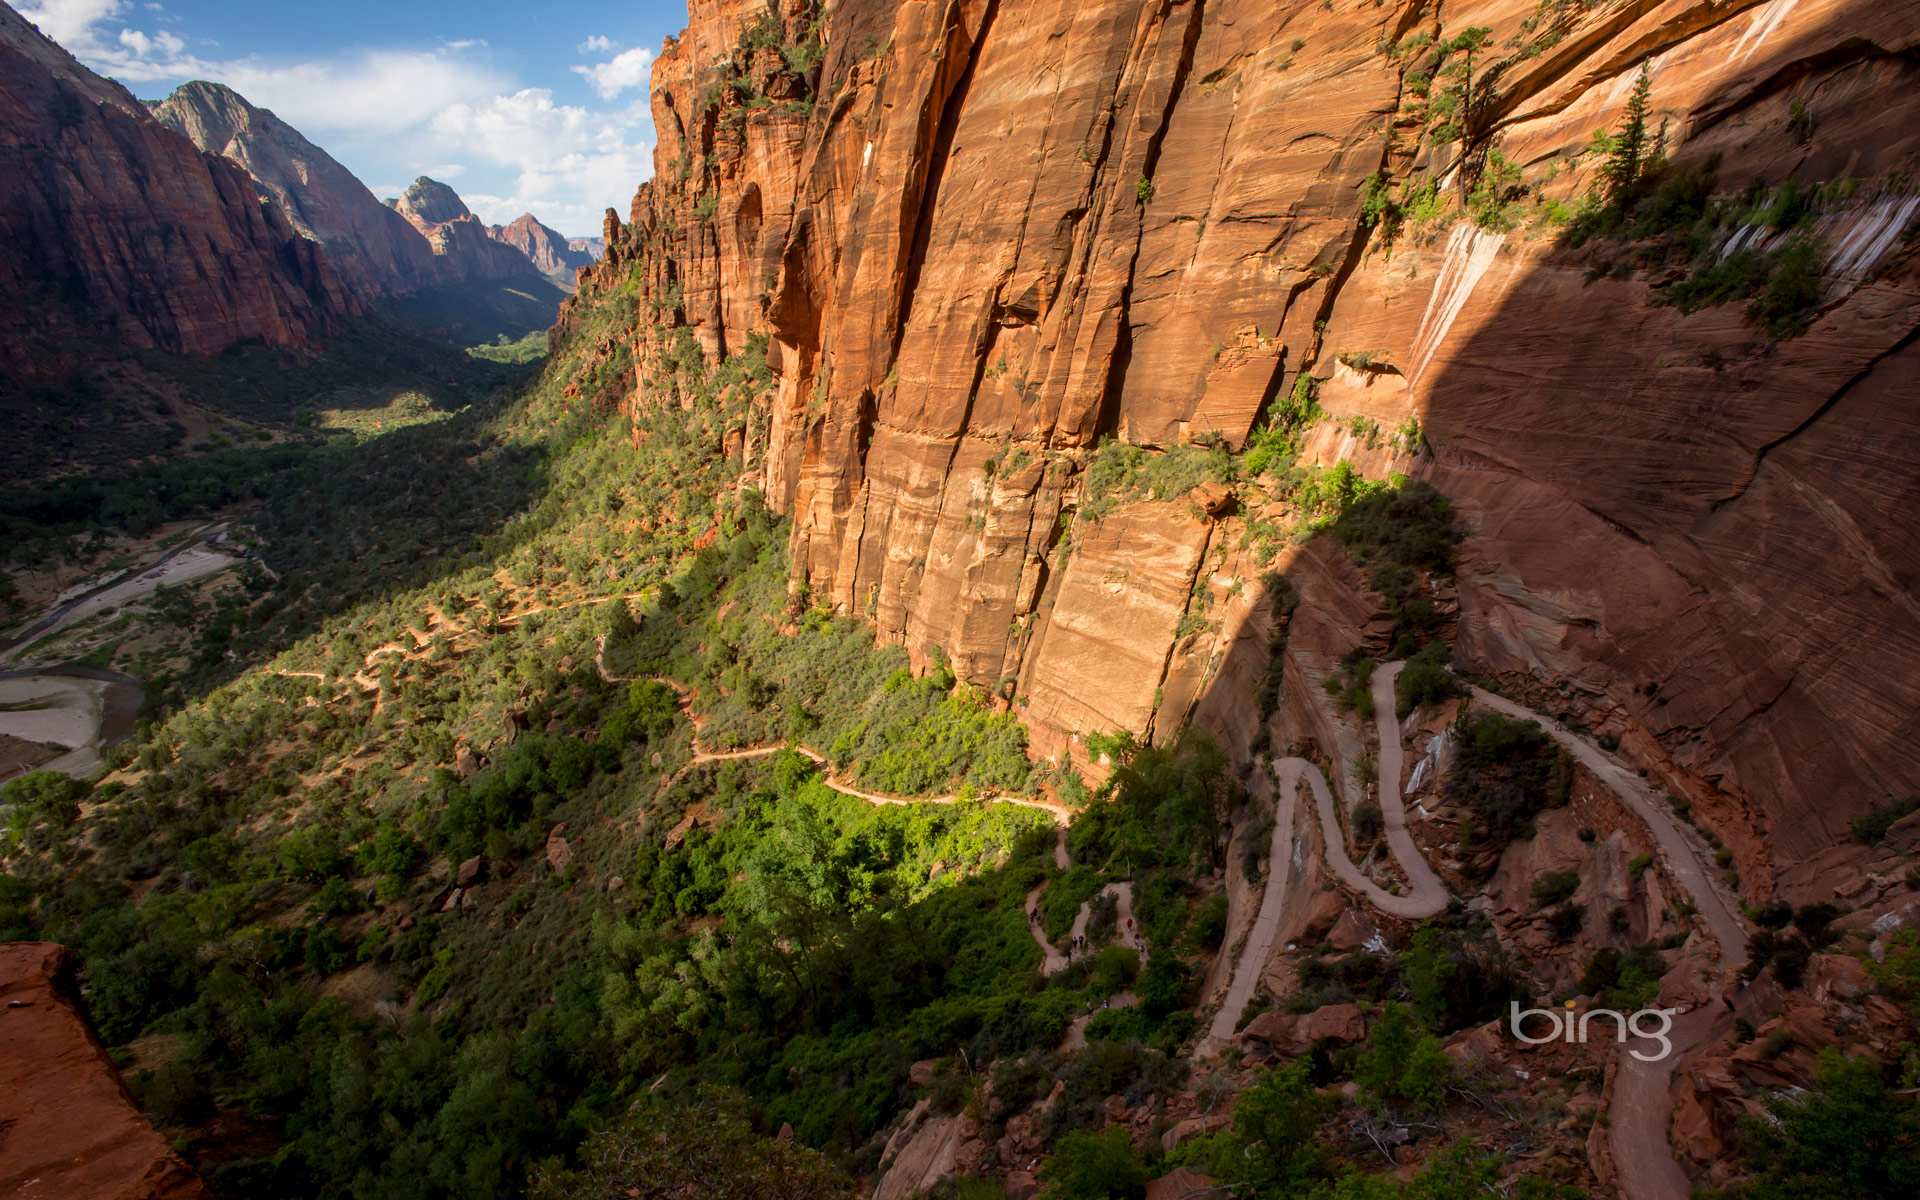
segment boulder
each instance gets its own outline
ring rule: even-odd
[[[938,1060],[922,1060],[912,1064],[909,1069],[909,1078],[911,1085],[917,1088],[928,1087],[933,1081]]]
[[[1173,1172],[1147,1183],[1145,1194],[1146,1200],[1196,1200],[1217,1195],[1213,1179],[1184,1168],[1176,1168]]]
[[[557,874],[563,874],[573,859],[573,851],[568,841],[562,835],[566,828],[565,823],[560,823],[550,832],[545,845],[545,856],[552,870]]]
[[[1301,1017],[1295,1027],[1294,1035],[1299,1045],[1306,1046],[1323,1039],[1342,1046],[1357,1043],[1366,1036],[1365,1018],[1356,1004],[1347,1003],[1322,1007]]]
[[[475,855],[459,864],[455,881],[458,888],[469,888],[480,882],[485,872],[485,860],[483,855]]]
[[[1327,935],[1327,939],[1335,950],[1344,952],[1363,947],[1374,941],[1379,935],[1377,929],[1354,908],[1346,908]]]
[[[1274,1049],[1283,1053],[1292,1053],[1295,1042],[1295,1029],[1299,1019],[1295,1015],[1273,1010],[1255,1016],[1244,1028],[1241,1035],[1245,1039],[1263,1042]]]
[[[1305,924],[1298,935],[1298,941],[1305,945],[1314,945],[1327,938],[1346,910],[1344,898],[1336,891],[1321,891],[1316,893],[1308,908]]]
[[[1218,518],[1231,512],[1237,506],[1237,497],[1231,488],[1218,482],[1208,482],[1192,489],[1189,493],[1189,498],[1211,517]]]
[[[1212,1133],[1225,1128],[1232,1123],[1229,1114],[1214,1114],[1212,1115],[1189,1118],[1178,1122],[1161,1134],[1161,1144],[1163,1153],[1171,1154],[1180,1144],[1189,1138]]]
[[[1003,1182],[1003,1187],[1008,1200],[1035,1200],[1040,1191],[1040,1185],[1032,1174],[1023,1170],[1016,1170],[1008,1173]]]

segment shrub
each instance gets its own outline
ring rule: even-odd
[[[1543,906],[1550,907],[1570,899],[1579,886],[1580,878],[1577,871],[1547,871],[1534,880],[1531,890],[1532,899]]]
[[[1077,1129],[1062,1135],[1053,1157],[1043,1165],[1039,1174],[1045,1183],[1045,1200],[1136,1200],[1144,1195],[1149,1174],[1124,1127],[1114,1127],[1098,1135]]]
[[[1451,1061],[1446,1055],[1438,1038],[1422,1029],[1404,1005],[1389,1002],[1375,1022],[1354,1068],[1354,1077],[1375,1104],[1384,1107],[1401,1106],[1418,1113],[1432,1112],[1440,1108],[1446,1085],[1452,1074]]]
[[[1419,707],[1439,703],[1460,693],[1459,686],[1449,669],[1452,657],[1451,646],[1437,640],[1425,646],[1406,663],[1396,681],[1398,715],[1404,717]]]
[[[1499,849],[1518,835],[1531,836],[1531,816],[1544,809],[1565,805],[1570,795],[1573,763],[1535,721],[1511,720],[1494,713],[1483,714],[1464,707],[1453,725],[1458,751],[1454,770],[1446,783],[1447,796],[1473,810],[1473,839]]]
[[[1920,795],[1915,795],[1873,810],[1851,822],[1852,839],[1863,844],[1874,845],[1884,840],[1892,826],[1902,818],[1920,809]]]

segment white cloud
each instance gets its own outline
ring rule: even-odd
[[[609,38],[603,35],[592,35],[577,46],[577,52],[584,54],[589,53],[609,53],[614,49],[615,43]]]
[[[622,91],[632,88],[645,88],[654,56],[650,50],[638,47],[623,52],[606,62],[593,65],[575,65],[572,70],[586,78],[594,91],[606,100],[615,99]]]
[[[188,41],[172,32],[127,28],[121,18],[133,6],[120,0],[43,0],[21,11],[94,69],[134,84],[206,79],[227,84],[255,104],[270,109],[361,174],[386,179],[426,174],[444,181],[465,177],[468,205],[487,222],[503,223],[528,210],[562,231],[598,230],[606,206],[625,209],[637,184],[651,175],[651,116],[645,97],[605,111],[557,102],[550,88],[522,86],[492,64],[485,41],[463,40],[428,48],[375,47],[291,62],[251,57],[212,59],[189,52]],[[605,100],[646,84],[653,54],[631,49],[593,67],[574,67]],[[612,40],[596,34],[585,46],[602,53],[613,50]],[[395,195],[400,189],[384,187],[376,195]]]
[[[118,40],[119,44],[132,54],[140,58],[157,55],[164,57],[177,57],[185,48],[185,42],[176,35],[163,31],[152,36],[132,29],[121,29]]]
[[[92,26],[118,15],[124,5],[120,0],[30,0],[15,5],[16,11],[23,17],[38,26],[43,33],[76,54],[80,53],[79,44],[92,42]]]

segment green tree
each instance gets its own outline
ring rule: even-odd
[[[1291,1195],[1295,1189],[1325,1175],[1326,1152],[1314,1143],[1313,1134],[1327,1101],[1314,1090],[1308,1059],[1302,1058],[1284,1068],[1267,1071],[1259,1081],[1241,1094],[1234,1112],[1234,1129],[1244,1148],[1243,1158],[1265,1195]]]
[[[1100,1135],[1077,1129],[1062,1136],[1053,1157],[1041,1169],[1046,1200],[1136,1200],[1144,1195],[1149,1171],[1132,1145],[1126,1128],[1115,1126]]]
[[[579,1169],[548,1169],[537,1172],[531,1192],[535,1200],[658,1200],[697,1195],[706,1200],[833,1200],[854,1195],[854,1184],[817,1151],[757,1134],[742,1099],[733,1093],[703,1083],[690,1103],[680,1106],[642,1101],[609,1128],[589,1137],[581,1149]]]
[[[1633,200],[1650,158],[1647,128],[1651,88],[1650,64],[1643,64],[1635,85],[1630,95],[1618,131],[1612,139],[1608,159],[1602,168],[1601,179],[1604,199],[1607,205],[1622,214]]]
[[[1438,1038],[1422,1029],[1404,1005],[1387,1003],[1369,1034],[1367,1045],[1355,1067],[1354,1076],[1375,1104],[1386,1106],[1404,1106],[1418,1112],[1431,1112],[1440,1106],[1451,1071],[1451,1060],[1446,1056]]]
[[[1762,1168],[1746,1191],[1751,1200],[1883,1200],[1920,1195],[1920,1119],[1911,1103],[1897,1103],[1881,1079],[1879,1065],[1869,1059],[1846,1059],[1833,1047],[1821,1052],[1816,1071],[1816,1088],[1798,1097],[1778,1097],[1768,1102],[1771,1121],[1748,1118],[1740,1125],[1749,1160]]]

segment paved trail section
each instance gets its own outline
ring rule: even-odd
[[[1676,1018],[1670,1037],[1674,1051],[1662,1061],[1644,1062],[1625,1051],[1657,1052],[1659,1043],[1637,1037],[1620,1047],[1609,1117],[1609,1134],[1623,1194],[1631,1200],[1686,1200],[1691,1184],[1673,1154],[1668,1132],[1672,1117],[1671,1074],[1683,1055],[1715,1030],[1725,983],[1747,960],[1747,935],[1734,902],[1710,866],[1711,850],[1697,832],[1681,823],[1632,767],[1556,721],[1479,688],[1471,688],[1473,702],[1512,718],[1535,721],[1628,804],[1647,826],[1672,877],[1688,893],[1720,950],[1722,970],[1709,1004]],[[1312,789],[1329,865],[1337,876],[1381,912],[1416,921],[1441,912],[1449,901],[1443,884],[1419,850],[1406,826],[1404,741],[1395,712],[1395,682],[1404,662],[1378,666],[1371,681],[1379,741],[1380,801],[1388,846],[1410,884],[1408,895],[1393,895],[1363,875],[1348,856],[1333,796],[1319,767],[1301,758],[1277,760],[1276,822],[1266,889],[1225,997],[1196,1053],[1212,1055],[1229,1043],[1272,952],[1290,870],[1289,847],[1294,800],[1303,781]],[[1256,784],[1256,800],[1267,790],[1263,780]]]
[[[1265,771],[1255,771],[1254,794],[1257,803],[1273,802],[1275,813],[1264,892],[1252,928],[1247,935],[1222,1004],[1196,1050],[1196,1057],[1207,1057],[1218,1053],[1234,1038],[1241,1016],[1253,995],[1273,950],[1293,867],[1297,780],[1276,790]]]
[[[1276,761],[1282,791],[1294,789],[1303,777],[1313,792],[1328,863],[1337,876],[1382,912],[1409,920],[1421,920],[1443,911],[1450,901],[1444,885],[1423,857],[1407,829],[1402,782],[1404,754],[1395,708],[1394,680],[1405,663],[1397,662],[1377,666],[1371,680],[1380,745],[1378,759],[1379,795],[1388,847],[1410,887],[1406,894],[1392,894],[1364,875],[1349,857],[1331,789],[1318,766],[1301,758],[1289,758]]]
[[[1712,990],[1712,1003],[1675,1018],[1669,1038],[1673,1052],[1661,1061],[1643,1062],[1625,1051],[1659,1052],[1658,1042],[1637,1038],[1620,1047],[1613,1099],[1609,1109],[1609,1135],[1623,1193],[1631,1200],[1686,1200],[1692,1185],[1674,1157],[1669,1135],[1672,1114],[1671,1073],[1685,1054],[1712,1033],[1721,1016],[1725,982],[1747,962],[1747,934],[1731,900],[1708,865],[1711,851],[1698,833],[1684,826],[1632,768],[1554,720],[1475,686],[1470,690],[1473,702],[1514,718],[1535,721],[1628,804],[1645,822],[1672,877],[1686,890],[1720,949],[1721,976]]]

